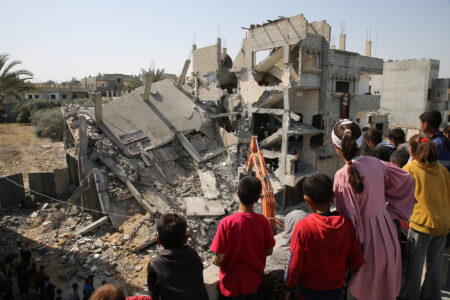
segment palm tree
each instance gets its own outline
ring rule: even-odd
[[[10,55],[3,53],[0,56],[0,99],[2,99],[9,95],[20,97],[25,91],[35,89],[32,84],[25,81],[33,78],[33,73],[27,70],[22,69],[16,70],[11,70],[17,65],[21,64],[21,61],[13,61],[8,64],[7,63]]]
[[[135,78],[126,86],[130,90],[134,90],[139,87],[144,85],[144,83],[146,80],[151,70],[149,70],[141,69],[141,75],[141,76]],[[152,73],[154,73],[152,82],[156,82],[162,80],[166,78],[164,69],[155,69],[157,70]],[[141,82],[140,78],[142,75],[142,80]]]

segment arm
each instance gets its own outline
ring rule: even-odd
[[[362,255],[361,248],[358,242],[357,242],[355,233],[353,227],[351,227],[352,233],[352,244],[349,255],[346,265],[349,270],[354,271],[358,270],[364,263],[364,259]]]
[[[149,262],[148,267],[147,284],[149,293],[152,298],[152,299],[157,300],[159,299],[159,294],[157,290],[157,284],[156,286],[157,277],[156,273],[153,267],[152,266],[152,261]]]
[[[218,266],[220,266],[220,265],[222,262],[224,258],[225,254],[220,253],[216,253],[213,258],[212,261],[212,263]]]
[[[403,170],[393,164],[385,163],[386,168],[384,177],[385,185],[386,208],[393,219],[409,220],[414,207],[414,201],[415,185],[413,177],[407,172],[408,168],[408,165],[404,166],[405,170]]]
[[[290,250],[290,257],[288,263],[286,267],[285,278],[285,282],[288,289],[295,288],[299,281],[300,276],[302,272],[304,261],[304,247],[302,244],[300,236],[300,228],[298,223],[295,228],[291,239]]]

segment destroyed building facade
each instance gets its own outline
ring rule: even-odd
[[[247,34],[235,59],[232,62],[225,49],[221,50],[221,39],[214,45],[202,48],[193,47],[193,73],[184,88],[205,104],[215,103],[216,118],[221,129],[236,136],[240,144],[245,145],[252,134],[258,135],[266,160],[275,160],[278,167],[274,172],[273,180],[279,191],[286,187],[286,191],[299,189],[301,180],[308,174],[319,172],[332,176],[341,164],[328,138],[332,127],[339,118],[349,118],[372,127],[374,118],[369,119],[368,114],[379,110],[380,96],[370,94],[370,75],[383,73],[383,60],[361,55],[345,50],[345,35],[341,37],[340,49],[330,49],[331,26],[325,21],[309,23],[302,14],[288,18],[282,18],[259,25],[252,25],[247,29]],[[288,193],[280,197],[283,207],[291,203],[285,199]],[[385,117],[381,123],[382,130],[387,130],[388,125]],[[257,58],[260,53],[266,54],[265,58],[257,62]],[[297,167],[293,166],[296,159],[295,153],[299,154]],[[366,52],[370,56],[370,42]]]
[[[341,118],[349,118],[374,127],[376,121],[387,129],[387,125],[375,112],[379,110],[380,96],[370,94],[370,74],[382,74],[383,60],[347,51],[342,44],[339,50],[330,48],[331,27],[324,21],[309,23],[302,14],[248,27],[247,35],[238,54],[233,61],[219,40],[213,45],[201,48],[192,47],[192,74],[188,76],[191,59],[186,60],[177,82],[168,79],[153,83],[149,75],[144,86],[102,105],[102,91],[95,93],[95,107],[69,106],[62,109],[66,122],[66,150],[71,182],[79,186],[71,198],[75,203],[80,196],[84,207],[110,213],[111,221],[116,228],[126,220],[118,215],[128,212],[144,212],[155,214],[170,210],[180,211],[191,216],[216,216],[232,212],[237,204],[233,191],[244,166],[251,136],[257,135],[270,172],[270,178],[280,209],[300,203],[302,181],[307,175],[318,172],[332,176],[342,163],[337,156],[329,138],[334,123]],[[187,178],[183,183],[198,186],[190,192],[183,193],[181,199],[165,192],[169,190],[174,191],[174,179]],[[255,60],[262,52],[267,56],[259,61]]]

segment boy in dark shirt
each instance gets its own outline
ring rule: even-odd
[[[238,212],[222,219],[219,225],[213,242],[210,248],[216,255],[214,256],[213,263],[220,266],[219,281],[220,299],[262,299],[262,293],[263,271],[265,267],[267,255],[271,255],[275,244],[272,231],[268,222],[264,215],[253,212],[253,207],[260,198],[262,187],[261,183],[257,177],[247,176],[240,180],[237,193],[240,201]]]
[[[333,299],[342,300],[346,269],[357,270],[363,265],[363,259],[360,247],[356,239],[355,231],[352,222],[337,212],[330,212],[330,203],[334,198],[332,182],[325,174],[315,174],[308,177],[303,184],[304,198],[307,203],[314,213],[299,221],[295,227],[292,237],[290,249],[291,253],[286,270],[285,279],[287,290],[287,299],[293,299],[294,289],[300,284],[300,291],[305,300]]]
[[[151,260],[148,265],[148,275],[147,282],[150,295],[153,300],[183,299],[186,300],[207,300],[208,296],[206,290],[203,279],[203,265],[201,260],[196,251],[186,244],[187,240],[187,223],[185,218],[173,213],[162,214],[157,224],[157,230],[158,234],[156,238],[157,243],[163,246],[164,250],[160,251],[159,255]]]

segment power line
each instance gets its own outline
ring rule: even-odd
[[[105,212],[83,207],[63,200],[57,199],[47,195],[40,193],[29,188],[24,187],[24,186],[17,183],[6,177],[3,178],[18,186],[33,193],[55,201],[61,203],[69,205],[74,206],[83,210],[85,210],[102,214],[108,215],[112,215],[122,217],[127,217],[125,218],[133,217],[130,215],[126,215],[118,214],[110,212]]]

